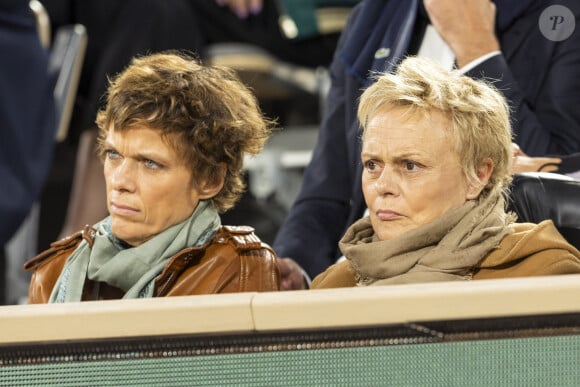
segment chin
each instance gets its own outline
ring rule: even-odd
[[[394,238],[393,227],[386,227],[386,225],[379,221],[377,225],[376,223],[371,221],[371,224],[373,228],[375,235],[378,239],[382,241],[392,239]]]
[[[389,229],[391,230],[375,231],[376,236],[377,235],[378,239],[382,241],[389,240],[396,238],[404,234],[406,232],[404,231],[400,231]]]
[[[116,237],[132,247],[135,247],[140,245],[146,242],[149,238],[142,237],[140,236],[121,234],[122,235],[115,234]]]
[[[133,246],[135,245],[134,241],[140,239],[136,234],[134,230],[134,226],[127,225],[126,223],[122,222],[119,223],[111,222],[111,231],[114,236],[119,239]]]
[[[391,235],[385,235],[381,233],[376,233],[377,236],[380,241],[384,241],[388,240],[393,239],[393,236]]]
[[[133,245],[133,243],[131,242],[134,238],[134,236],[125,232],[122,231],[124,230],[117,230],[113,228],[111,228],[112,234],[117,238],[129,244]]]

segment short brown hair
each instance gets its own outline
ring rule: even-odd
[[[123,131],[138,126],[143,126],[160,131],[162,135],[191,168],[195,180],[200,181],[216,182],[222,175],[220,165],[227,165],[223,189],[211,200],[218,211],[223,212],[233,207],[245,188],[243,177],[243,159],[245,154],[256,154],[260,152],[269,136],[274,122],[264,116],[253,93],[239,79],[232,69],[223,67],[202,65],[193,55],[173,51],[153,54],[134,58],[126,69],[109,82],[106,107],[98,112],[96,122],[99,128],[99,149],[103,158],[103,141],[110,129]]]

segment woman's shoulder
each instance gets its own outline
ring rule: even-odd
[[[68,258],[77,248],[82,241],[85,240],[92,245],[94,238],[94,229],[87,225],[84,230],[75,233],[58,241],[52,243],[50,247],[28,261],[24,265],[24,270],[33,272],[30,282],[28,300],[29,303],[47,303],[49,299],[51,291],[58,279]]]
[[[59,257],[65,256],[68,257],[78,246],[82,240],[86,240],[91,246],[94,240],[95,231],[91,226],[87,225],[84,229],[54,242],[50,244],[50,247],[43,251],[33,258],[24,263],[24,269],[28,271],[34,270],[40,266]]]
[[[522,252],[531,254],[543,250],[556,249],[569,251],[575,255],[579,254],[577,249],[568,242],[557,229],[552,220],[545,220],[539,223],[515,223],[512,225],[514,232],[504,238],[501,244],[507,248],[521,250]]]
[[[251,226],[221,226],[207,243],[201,246],[185,248],[170,259],[163,271],[156,280],[156,295],[161,296],[222,293],[249,291],[271,291],[279,289],[280,277],[276,255],[269,245],[261,241]]]
[[[214,243],[231,243],[238,251],[255,250],[265,248],[269,248],[269,246],[263,242],[261,240],[255,233],[254,227],[243,225],[232,226],[234,225],[222,225],[215,234],[213,240]]]
[[[243,225],[222,225],[216,232],[209,242],[208,244],[230,246],[238,255],[256,254],[270,256],[275,258],[276,254],[270,245],[262,241],[259,236],[255,233],[255,229],[251,226]]]
[[[353,287],[357,285],[356,275],[348,260],[344,260],[331,266],[325,271],[317,276],[316,276],[311,285],[311,289],[335,288],[344,287]]]
[[[545,220],[538,224],[530,223],[514,223],[512,233],[503,238],[497,249],[487,256],[481,264],[479,273],[474,274],[474,278],[509,277],[537,275],[565,274],[580,273],[580,252],[561,235],[551,220]]]

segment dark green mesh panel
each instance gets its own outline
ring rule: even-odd
[[[366,341],[360,346],[351,346],[337,341],[323,349],[308,349],[307,342],[291,351],[278,351],[270,349],[266,352],[253,352],[258,347],[242,349],[237,353],[211,354],[211,350],[200,356],[183,349],[170,350],[155,354],[156,358],[147,358],[147,350],[136,348],[140,352],[120,351],[117,360],[113,354],[109,360],[92,360],[89,352],[79,357],[60,357],[58,362],[46,362],[41,359],[30,359],[30,365],[23,359],[19,365],[5,365],[0,368],[0,386],[156,386],[231,385],[248,386],[252,385],[313,386],[382,386],[386,385],[405,386],[580,386],[580,335],[556,336],[390,345],[375,345],[375,341]]]

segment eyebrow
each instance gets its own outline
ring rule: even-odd
[[[139,160],[152,160],[160,163],[161,164],[167,165],[171,162],[164,156],[154,152],[150,153],[145,152],[145,153],[140,152],[130,157]],[[118,150],[110,141],[106,140],[104,142],[104,150],[111,149],[119,153],[121,153]]]
[[[409,158],[424,157],[418,152],[407,152],[402,154],[394,156],[388,157],[391,159],[395,161],[399,161],[409,159]],[[379,154],[377,152],[367,151],[361,151],[361,156],[371,157],[375,157]]]
[[[413,159],[418,157],[422,157],[422,155],[420,153],[416,152],[408,152],[397,156],[393,157],[393,159],[399,161],[409,159]]]

